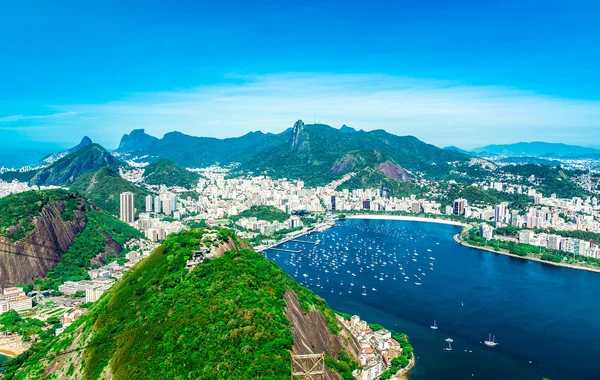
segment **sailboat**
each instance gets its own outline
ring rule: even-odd
[[[452,351],[451,341],[452,343],[454,339],[448,338],[444,341],[448,342],[449,346],[446,348],[443,349],[447,351]]]
[[[495,341],[495,336],[492,336],[490,333],[488,339],[488,340],[484,341],[485,345],[492,347],[494,347],[499,344],[496,342]]]
[[[437,323],[436,325],[436,321],[434,318],[434,323],[431,327],[430,325],[431,329],[437,330],[438,328]]]

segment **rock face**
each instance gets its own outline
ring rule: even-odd
[[[304,130],[305,126],[304,122],[302,120],[298,120],[294,125],[292,130],[292,134],[290,137],[289,144],[289,148],[296,149],[301,149],[302,146],[304,141],[302,134]]]
[[[158,140],[156,137],[146,134],[144,129],[137,129],[132,131],[129,135],[127,134],[123,135],[121,140],[119,146],[116,151],[123,153],[126,152],[131,152],[145,147],[151,143]]]
[[[293,342],[292,353],[298,355],[310,353],[319,354],[324,353],[337,359],[340,350],[344,350],[358,362],[361,349],[359,344],[354,337],[343,328],[337,336],[332,335],[328,327],[325,317],[319,312],[314,310],[304,314],[296,294],[292,291],[288,291],[284,296],[286,303],[286,315],[292,326]],[[342,379],[337,373],[325,368],[325,379]]]
[[[32,282],[36,277],[44,277],[48,271],[59,263],[61,259],[61,255],[68,251],[77,233],[83,231],[87,222],[84,212],[92,206],[83,201],[73,213],[73,221],[64,221],[61,215],[65,212],[65,201],[54,201],[45,205],[40,214],[34,218],[34,230],[24,238],[16,242],[12,242],[9,236],[0,235],[0,287],[4,287]]]
[[[378,165],[378,171],[388,177],[401,182],[406,182],[410,180],[409,174],[401,167],[389,161],[387,161]]]

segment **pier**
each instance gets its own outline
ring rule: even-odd
[[[303,251],[299,250],[293,250],[281,248],[271,247],[267,248],[266,247],[265,251],[268,250],[280,251],[284,252],[295,253],[300,253]]]
[[[320,242],[320,240],[314,241],[310,241],[297,239],[293,239],[288,241],[294,242],[306,244],[318,245]]]

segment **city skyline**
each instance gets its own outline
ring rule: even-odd
[[[381,1],[376,4],[347,3],[342,7],[332,2],[272,3],[183,4],[141,3],[90,5],[75,3],[61,9],[49,4],[7,6],[0,32],[13,36],[0,54],[4,67],[0,75],[3,87],[0,91],[0,147],[14,147],[48,145],[72,146],[84,134],[103,145],[114,149],[121,135],[139,127],[158,137],[174,129],[191,135],[223,138],[242,135],[250,131],[281,132],[298,120],[317,121],[339,128],[343,123],[361,130],[383,129],[398,135],[411,135],[438,146],[456,145],[465,149],[496,143],[543,140],[584,146],[600,136],[600,82],[595,47],[600,32],[593,18],[597,4],[581,0],[566,7],[558,2],[546,2],[542,8],[534,2],[447,3],[434,1],[419,3]]]

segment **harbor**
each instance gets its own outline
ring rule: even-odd
[[[561,378],[594,379],[600,375],[593,365],[592,352],[569,356],[560,361],[552,360],[552,347],[563,345],[575,351],[575,344],[589,344],[589,334],[582,334],[580,327],[585,324],[594,325],[591,316],[600,311],[591,301],[599,297],[600,278],[594,273],[571,270],[484,252],[456,244],[452,237],[462,229],[456,225],[415,221],[361,219],[337,221],[336,228],[307,234],[300,239],[320,243],[310,244],[290,240],[275,247],[302,253],[266,250],[267,257],[279,265],[299,282],[324,298],[332,308],[341,312],[359,314],[372,322],[409,335],[417,356],[417,364],[410,374],[410,379],[448,378],[457,379],[472,377],[491,379],[510,379]],[[593,330],[593,342],[600,342],[600,334]],[[523,326],[522,320],[537,321]],[[550,294],[544,290],[551,286],[555,290]],[[567,302],[570,308],[557,307]]]

